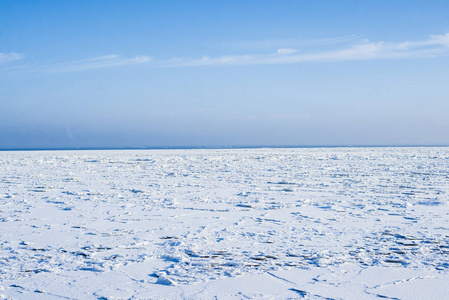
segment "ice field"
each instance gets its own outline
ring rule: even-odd
[[[0,298],[13,299],[373,299],[449,299],[449,147],[400,147],[394,148],[310,148],[280,149],[173,150],[54,151],[0,152]]]

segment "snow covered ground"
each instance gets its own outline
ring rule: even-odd
[[[449,148],[334,148],[276,149],[89,151],[0,152],[0,299],[212,299],[336,299],[372,299],[380,297],[398,299],[449,299]]]

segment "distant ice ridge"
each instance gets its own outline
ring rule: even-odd
[[[225,281],[234,286],[235,298],[249,297],[344,298],[352,291],[358,291],[361,298],[384,296],[401,298],[421,294],[409,292],[408,282],[427,282],[435,296],[449,275],[449,148],[408,148],[354,148],[162,150],[19,152],[0,152],[0,298],[41,297],[59,297],[95,299],[164,298],[166,291],[175,298],[209,298],[226,295],[220,284]],[[374,283],[371,276],[380,276],[388,281]],[[265,282],[274,288],[266,290],[256,282]],[[399,274],[390,282],[385,273]],[[251,290],[258,285],[262,293]]]

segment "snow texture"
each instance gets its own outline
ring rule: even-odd
[[[0,152],[0,299],[233,299],[375,299],[380,297],[394,299],[441,299],[449,297],[449,147],[409,148],[334,148],[286,149],[64,151]]]

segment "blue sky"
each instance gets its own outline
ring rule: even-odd
[[[449,145],[449,1],[112,1],[4,1],[0,3],[0,148],[112,147],[160,146],[264,145]]]

